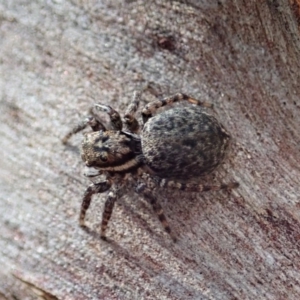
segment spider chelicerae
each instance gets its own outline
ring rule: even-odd
[[[213,116],[205,111],[204,107],[212,108],[211,104],[197,100],[187,95],[179,93],[170,97],[148,103],[142,110],[143,125],[141,127],[135,116],[139,103],[140,93],[135,92],[133,99],[125,112],[123,120],[118,112],[108,105],[95,104],[88,117],[69,132],[63,139],[63,144],[67,142],[72,135],[90,126],[93,132],[84,134],[81,151],[81,156],[89,170],[85,175],[89,177],[104,175],[105,179],[100,182],[91,184],[84,192],[79,219],[80,226],[85,226],[84,219],[94,194],[105,192],[109,190],[103,212],[101,227],[101,238],[106,239],[105,232],[116,201],[130,189],[143,196],[152,206],[166,232],[176,241],[176,236],[171,230],[158,199],[158,190],[163,187],[185,191],[200,192],[212,190],[229,189],[237,187],[238,183],[234,182],[218,185],[205,185],[195,182],[197,178],[214,170],[224,159],[230,140],[230,136],[219,121]],[[110,119],[110,131],[103,125],[95,110],[106,112]],[[180,101],[185,102],[189,105],[176,106],[153,115],[158,108]]]

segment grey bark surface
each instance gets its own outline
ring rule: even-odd
[[[269,1],[110,1],[58,1],[0,0],[0,227],[0,299],[257,299],[300,299],[300,201],[300,100],[300,46],[297,19],[287,0]],[[83,165],[79,153],[81,134],[72,138],[68,146],[62,145],[61,140],[65,133],[83,117],[94,102],[109,104],[122,113],[130,101],[133,91],[149,84],[154,85],[159,98],[179,91],[213,103],[218,117],[234,138],[232,150],[223,166],[204,180],[211,182],[239,181],[241,187],[231,192],[209,192],[200,194],[168,193],[160,201],[172,227],[179,237],[178,243],[173,244],[147,203],[132,193],[117,202],[107,233],[110,243],[100,240],[98,233],[105,195],[96,195],[87,216],[90,232],[83,231],[78,225],[81,197],[89,182],[83,175]],[[153,93],[146,92],[143,96],[143,104],[154,99]]]

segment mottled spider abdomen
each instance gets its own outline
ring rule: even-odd
[[[144,127],[141,139],[142,143],[142,151],[145,159],[145,163],[154,171],[156,175],[162,178],[174,178],[184,180],[203,175],[210,172],[216,168],[224,158],[230,139],[229,135],[215,117],[206,113],[200,106],[187,106],[185,107],[175,107],[160,113],[148,120]]]

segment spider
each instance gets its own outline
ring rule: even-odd
[[[163,210],[157,199],[158,188],[170,188],[184,191],[201,192],[212,190],[230,189],[237,187],[238,183],[234,182],[218,185],[203,185],[195,182],[196,178],[214,170],[223,160],[229,144],[230,136],[217,119],[205,111],[203,107],[213,108],[211,104],[197,100],[185,94],[179,93],[161,100],[156,100],[147,104],[142,110],[143,125],[141,130],[139,123],[135,117],[139,102],[140,94],[135,91],[133,99],[126,111],[122,120],[118,112],[108,105],[96,104],[90,111],[90,116],[68,133],[62,140],[65,145],[71,136],[85,128],[89,125],[93,131],[84,135],[81,151],[81,156],[89,171],[85,175],[89,177],[104,175],[105,179],[100,182],[91,184],[86,190],[83,196],[79,220],[80,226],[85,227],[85,216],[94,194],[103,193],[110,190],[106,199],[101,224],[101,238],[106,240],[106,229],[116,201],[128,190],[133,190],[149,201],[165,230],[175,242],[176,236],[171,229],[164,214]],[[111,130],[107,130],[94,110],[106,112],[110,119]],[[180,101],[185,102],[189,105],[176,106],[152,116],[158,108]]]

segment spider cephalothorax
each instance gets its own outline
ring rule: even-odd
[[[95,114],[89,117],[85,121],[69,132],[63,140],[65,144],[70,136],[82,130],[89,124],[94,131],[86,134],[82,143],[81,156],[87,167],[91,167],[98,171],[96,175],[106,175],[106,180],[90,185],[84,194],[80,216],[80,225],[84,226],[85,213],[89,206],[93,194],[104,192],[111,189],[105,204],[101,228],[101,237],[105,239],[105,231],[113,209],[114,203],[129,182],[134,191],[142,195],[150,202],[167,232],[175,239],[167,222],[162,209],[155,195],[155,187],[160,188],[165,187],[198,192],[211,190],[228,189],[236,187],[238,183],[223,184],[219,186],[204,185],[195,183],[195,178],[208,173],[215,169],[223,160],[230,141],[230,136],[216,118],[203,110],[202,106],[211,107],[208,103],[199,101],[183,94],[177,94],[171,97],[149,103],[142,111],[143,121],[143,128],[139,136],[139,125],[134,115],[138,106],[138,100],[136,95],[125,113],[123,123],[119,114],[109,106],[96,104],[95,108],[108,113],[110,117],[112,130],[107,130]],[[188,106],[175,107],[152,116],[157,108],[182,100],[189,102]],[[95,176],[93,173],[86,176]],[[149,176],[140,176],[145,173]],[[126,128],[123,131],[123,124]]]
[[[101,169],[102,171],[117,172],[126,171],[133,167],[137,167],[140,163],[139,156],[142,154],[141,149],[141,143],[139,138],[135,135],[122,131],[101,131],[103,130],[86,134],[82,143],[81,156],[87,167],[93,167]]]

